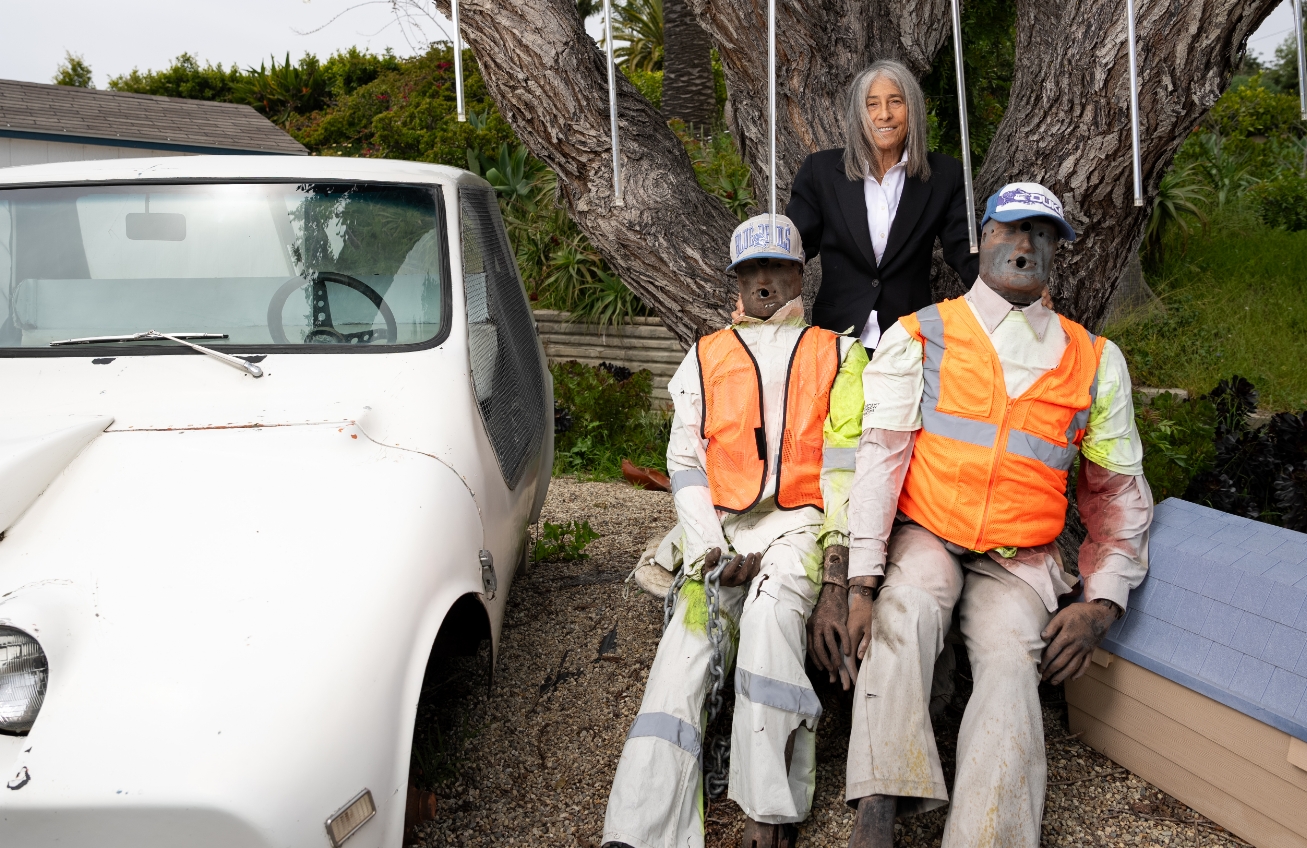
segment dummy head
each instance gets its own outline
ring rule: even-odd
[[[979,274],[989,287],[1014,305],[1025,306],[1041,298],[1047,286],[1058,235],[1056,227],[1045,218],[1033,217],[1010,222],[988,221],[982,231],[979,249]]]
[[[766,257],[744,260],[735,267],[739,284],[741,300],[746,316],[766,320],[787,303],[800,295],[802,291],[802,264],[796,261]]]
[[[1064,219],[1061,202],[1051,191],[1036,183],[1011,183],[989,198],[983,220],[979,250],[979,275],[989,287],[1015,306],[1025,306],[1041,298],[1048,285],[1058,238],[1074,241],[1076,233]]]
[[[748,317],[767,320],[783,306],[801,294],[804,254],[800,237],[792,222],[784,215],[774,215],[762,214],[749,219],[738,226],[733,234],[730,249],[731,264],[726,269],[736,271],[740,292],[740,306]]]

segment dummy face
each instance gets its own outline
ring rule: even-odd
[[[896,158],[901,157],[907,134],[908,114],[906,99],[896,85],[888,77],[881,75],[873,81],[867,93],[866,106],[873,127],[872,140],[877,149],[883,154],[891,155]]]
[[[794,261],[780,259],[760,258],[741,263],[735,267],[745,314],[754,318],[766,320],[787,303],[800,295],[802,291],[802,265]]]
[[[1048,284],[1059,231],[1054,224],[1041,218],[1028,218],[1012,222],[989,221],[983,230],[979,250],[979,272],[985,283],[992,289],[1014,305],[1024,306],[1039,300]]]

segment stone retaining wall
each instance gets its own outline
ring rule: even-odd
[[[601,328],[591,325],[569,322],[570,313],[550,310],[535,310],[534,314],[542,344],[550,363],[573,360],[596,366],[603,362],[627,367],[634,371],[647,368],[653,375],[655,402],[666,406],[671,404],[666,385],[686,354],[676,337],[655,318],[636,318],[629,324]]]

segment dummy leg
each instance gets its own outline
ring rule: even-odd
[[[875,795],[864,797],[858,802],[853,834],[849,844],[858,848],[892,848],[896,805],[896,798],[892,796]]]
[[[935,664],[951,621],[952,609],[962,591],[963,574],[958,559],[948,552],[937,537],[915,524],[898,525],[890,539],[885,581],[876,601],[871,643],[861,664],[855,691],[845,798],[862,813],[862,800],[874,795],[894,798],[898,814],[908,815],[933,809],[947,803],[947,794],[928,709]],[[885,818],[880,801],[868,806],[869,822]],[[856,828],[851,848],[878,844],[859,842]]]
[[[803,563],[820,563],[821,552],[812,533],[793,533],[772,543],[764,554],[760,572],[749,585],[740,620],[740,645],[735,674],[736,699],[733,725],[728,797],[737,803],[753,823],[778,826],[803,821],[810,811],[815,783],[815,730],[822,707],[805,673],[806,623],[819,590],[809,577]],[[759,848],[787,845],[780,828],[754,827]]]
[[[615,842],[638,848],[703,848],[703,827],[701,752],[705,694],[708,687],[708,666],[711,649],[701,623],[686,624],[687,612],[696,609],[695,619],[703,618],[702,584],[687,584],[678,602],[676,612],[660,642],[638,714],[630,730],[616,772],[605,819],[603,843]],[[722,589],[722,609],[738,621],[743,589]]]
[[[1038,848],[1040,836],[1047,766],[1045,756],[1042,717],[1038,695],[1038,665],[1044,644],[1039,635],[1052,617],[1032,588],[992,560],[982,559],[969,563],[959,610],[961,628],[971,662],[974,685],[960,728],[953,802],[943,838],[943,848],[983,848],[988,845],[1009,848]]]

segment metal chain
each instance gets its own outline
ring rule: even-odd
[[[724,643],[727,636],[726,627],[720,616],[720,578],[729,560],[724,557],[719,565],[705,575],[704,588],[708,608],[707,635],[712,651],[709,664],[710,686],[708,701],[708,716],[705,726],[705,733],[719,715],[723,705],[721,693],[726,676]],[[719,736],[708,745],[707,770],[703,778],[710,798],[718,798],[726,791],[729,771],[730,736]]]
[[[677,574],[672,585],[666,595],[664,601],[664,623],[663,628],[665,632],[669,625],[674,614],[680,590],[687,579],[687,568],[683,565]]]

